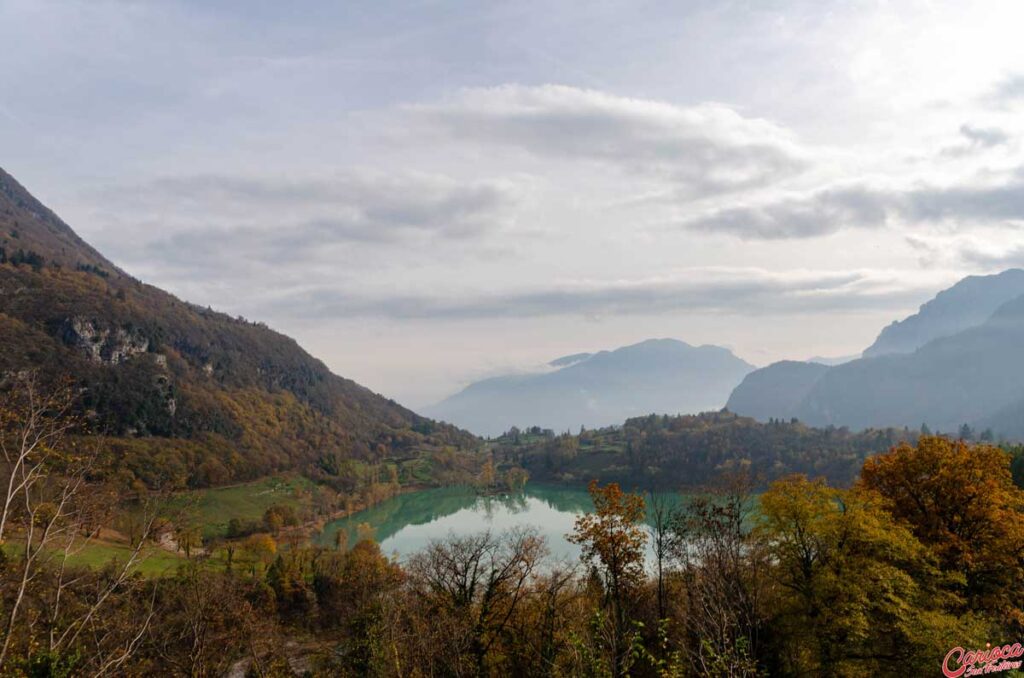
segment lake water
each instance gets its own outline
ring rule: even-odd
[[[496,534],[517,526],[532,526],[546,539],[552,558],[579,559],[580,548],[566,540],[566,535],[571,532],[577,516],[594,508],[586,489],[578,489],[529,484],[522,493],[490,496],[479,496],[470,488],[438,488],[402,494],[368,509],[327,524],[318,539],[323,546],[334,546],[336,533],[341,529],[347,532],[349,545],[355,544],[358,525],[365,523],[374,528],[375,536],[385,554],[396,554],[401,560],[425,547],[433,540],[442,539],[450,535],[465,536],[488,530]],[[679,502],[679,498],[673,495],[668,501]]]

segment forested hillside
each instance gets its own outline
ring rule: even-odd
[[[813,428],[796,421],[773,420],[765,423],[725,411],[684,416],[654,415],[627,420],[623,426],[563,435],[537,429],[509,432],[492,443],[499,459],[524,466],[533,479],[582,483],[596,478],[602,482],[616,481],[633,488],[672,488],[697,487],[714,480],[725,472],[744,472],[765,482],[794,473],[826,478],[830,483],[846,486],[853,482],[865,458],[901,442],[916,440],[916,433],[901,429],[868,430],[857,434],[845,428]]]
[[[293,468],[318,478],[344,480],[386,460],[400,465],[449,447],[475,449],[475,437],[450,426],[436,424],[330,371],[289,338],[262,325],[192,305],[130,277],[96,252],[6,173],[0,170],[0,346],[0,375],[35,370],[47,381],[71,376],[79,391],[78,408],[84,423],[81,432],[102,437],[119,471],[150,486],[204,486],[251,478]]]

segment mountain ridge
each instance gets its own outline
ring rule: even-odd
[[[675,339],[651,339],[616,349],[596,352],[557,369],[537,374],[524,374],[493,377],[475,382],[437,404],[424,409],[425,413],[481,434],[498,435],[513,426],[540,426],[557,430],[564,430],[620,424],[629,417],[653,412],[664,413],[695,412],[722,407],[730,390],[753,366],[738,358],[726,349],[711,345],[694,346]]]
[[[191,304],[133,278],[112,264],[5,172],[0,169],[0,243],[5,255],[0,264],[0,342],[6,349],[0,357],[0,374],[33,369],[49,380],[69,374],[81,388],[80,408],[93,430],[105,440],[121,471],[151,484],[203,486],[248,479],[285,470],[298,470],[344,487],[370,472],[369,468],[404,458],[411,466],[398,471],[412,475],[415,461],[447,446],[473,449],[477,439],[460,430],[433,422],[333,372],[290,338],[267,327]],[[169,479],[156,478],[150,471],[155,462]]]
[[[891,351],[872,354],[837,366],[809,368],[777,363],[750,374],[730,396],[728,409],[764,420],[769,418],[798,419],[812,426],[846,426],[856,429],[887,427],[917,427],[925,425],[934,430],[957,431],[964,423],[978,430],[991,429],[995,435],[1024,439],[1024,397],[1024,362],[1020,358],[1020,348],[1024,343],[1024,293],[1005,299],[1017,284],[1024,282],[1024,270],[1012,269],[993,276],[972,276],[935,295],[948,308],[953,301],[986,309],[996,307],[984,320],[953,333],[937,335],[909,352]],[[888,327],[907,327],[900,323],[927,316],[933,311],[923,311]],[[963,324],[972,318],[971,312],[955,313],[957,323]],[[979,290],[990,289],[992,296],[978,302]],[[922,309],[938,308],[930,301]],[[943,326],[932,323],[931,332]],[[799,370],[803,379],[793,376]]]
[[[952,335],[986,321],[1003,303],[1024,294],[1024,270],[1016,268],[985,276],[974,275],[963,278],[952,286],[937,293],[935,297],[920,306],[918,312],[883,328],[873,344],[864,350],[863,357],[874,357],[890,353],[909,353],[935,339]]]

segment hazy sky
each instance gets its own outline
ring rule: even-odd
[[[1024,2],[600,2],[258,2],[253,0],[174,2],[0,0],[0,163],[105,254],[133,274],[195,302],[265,322],[297,339],[336,371],[415,407],[432,402],[480,376],[535,365],[567,353],[615,347],[654,336],[725,345],[753,363],[862,351],[882,327],[960,277],[1024,264],[1024,39]]]

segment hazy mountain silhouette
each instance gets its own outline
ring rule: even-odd
[[[985,322],[1002,304],[1024,294],[1024,269],[1009,269],[998,274],[985,276],[970,276],[938,294],[931,300],[921,306],[918,312],[901,321],[895,321],[883,329],[874,343],[864,351],[863,357],[872,357],[893,353],[910,353],[934,339],[952,335]]]
[[[826,365],[814,362],[781,361],[750,373],[744,379],[731,393],[726,406],[730,411],[764,421],[773,418],[790,418],[798,409],[800,404],[814,385],[830,368]]]
[[[652,413],[689,413],[722,408],[732,388],[754,368],[724,348],[713,346],[693,346],[674,339],[655,339],[610,351],[572,356],[554,361],[552,365],[566,365],[554,371],[538,374],[501,376],[479,381],[425,411],[430,416],[457,424],[479,434],[498,435],[513,426],[539,426],[560,431],[620,424],[629,417]]]
[[[932,339],[910,352],[885,352],[832,367],[803,363],[776,363],[749,375],[730,397],[729,409],[761,419],[795,417],[808,424],[847,426],[856,429],[891,426],[919,427],[924,422],[932,429],[955,433],[964,422],[979,430],[991,427],[995,433],[1010,437],[1024,437],[1024,324],[1024,293],[1006,301],[1005,296],[1024,279],[1024,272],[1016,269],[994,276],[968,278],[940,294],[913,317],[889,327],[875,347],[909,346],[928,332],[943,333],[958,324],[972,323],[979,313],[967,306],[995,310],[968,328]],[[983,294],[986,290],[1001,304],[995,304]]]

